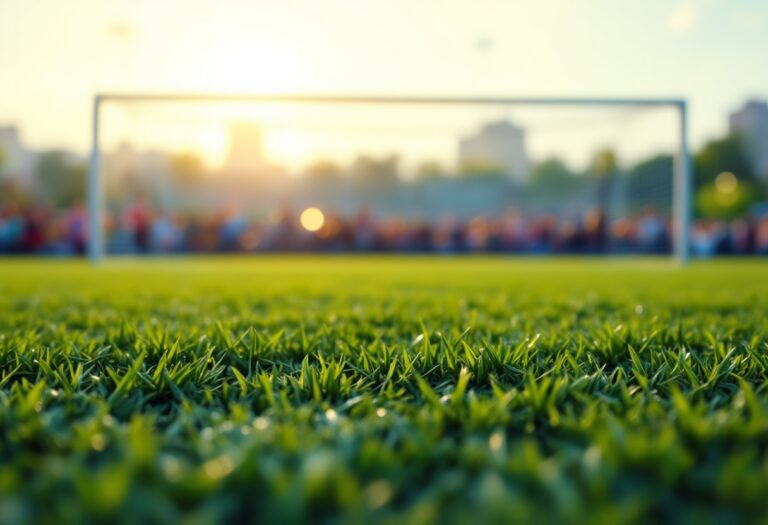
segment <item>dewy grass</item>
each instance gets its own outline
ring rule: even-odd
[[[768,266],[755,260],[709,263],[678,269],[666,261],[404,258],[267,258],[112,261],[95,268],[81,262],[0,260],[0,522],[78,523],[267,522],[417,523],[522,522],[765,522],[768,508]]]

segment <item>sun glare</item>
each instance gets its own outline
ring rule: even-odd
[[[199,153],[209,162],[215,165],[219,165],[224,162],[229,145],[227,136],[221,128],[212,127],[203,130],[198,134]]]
[[[738,185],[738,180],[734,174],[726,171],[718,174],[715,180],[715,185],[717,190],[722,193],[727,194],[733,193],[737,189]]]
[[[294,165],[309,161],[311,156],[311,145],[302,135],[294,133],[276,132],[271,133],[267,131],[265,139],[265,145],[266,149],[274,158],[286,163]]]
[[[300,222],[303,228],[310,232],[315,232],[322,228],[325,221],[324,214],[317,208],[311,207],[306,209],[301,213]]]

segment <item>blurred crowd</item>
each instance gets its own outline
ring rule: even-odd
[[[608,221],[600,210],[592,210],[572,220],[559,219],[551,215],[533,216],[511,211],[500,217],[478,217],[470,220],[444,219],[433,221],[405,220],[401,218],[377,218],[363,210],[349,217],[327,213],[320,228],[311,232],[301,226],[299,212],[286,209],[269,217],[256,220],[229,208],[209,215],[163,214],[138,200],[123,212],[106,218],[107,248],[112,253],[286,252],[299,251],[335,252],[427,252],[450,253],[488,252],[523,253],[669,253],[671,249],[671,225],[668,219],[650,209],[634,216]],[[10,204],[0,207],[0,253],[65,255],[84,253],[87,240],[87,215],[82,204],[60,212],[38,204],[25,207]],[[700,256],[728,254],[768,254],[768,215],[757,219],[739,219],[731,221],[697,221],[692,229],[691,244],[693,253]]]
[[[40,254],[63,255],[84,253],[87,241],[87,216],[85,208],[80,204],[63,211],[41,204],[22,205],[12,202],[4,204],[0,203],[0,254]]]

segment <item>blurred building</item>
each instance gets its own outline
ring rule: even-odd
[[[0,126],[0,174],[13,179],[17,182],[28,187],[31,183],[32,172],[34,166],[35,154],[26,148],[21,141],[19,132],[17,126]]]
[[[460,139],[458,155],[460,165],[479,165],[500,168],[513,180],[523,182],[527,180],[530,164],[526,149],[525,136],[525,130],[505,120],[485,124],[479,132],[473,135]]]
[[[265,157],[261,130],[258,125],[251,123],[235,123],[230,129],[230,149],[225,165],[225,171],[233,175],[237,176],[261,174],[269,167]]]
[[[747,102],[743,107],[729,116],[729,129],[732,134],[738,135],[741,139],[757,176],[763,180],[768,179],[768,104],[764,101],[753,100]]]

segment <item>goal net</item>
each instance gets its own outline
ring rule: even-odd
[[[688,178],[684,102],[674,100],[512,99],[444,99],[166,95],[114,95],[95,98],[94,143],[89,181],[91,228],[90,256],[96,260],[104,254],[226,252],[363,252],[575,254],[674,254],[682,261],[687,255]]]

